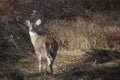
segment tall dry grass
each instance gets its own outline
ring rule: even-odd
[[[3,34],[2,38],[6,37],[10,37],[11,34],[13,36],[15,41],[12,44],[19,47],[21,43],[28,45],[30,41],[29,40],[29,36],[28,36],[26,41],[26,37],[28,34],[28,29],[24,26],[24,22],[25,18],[26,17],[30,15],[32,10],[36,9],[41,17],[40,18],[44,19],[45,23],[44,26],[51,31],[54,35],[57,39],[59,43],[61,49],[64,49],[70,51],[77,51],[77,53],[83,49],[88,50],[94,48],[103,48],[108,49],[119,50],[119,46],[120,44],[119,40],[120,22],[120,17],[119,4],[118,6],[119,0],[114,1],[114,0],[99,1],[95,0],[91,1],[92,0],[62,0],[64,1],[58,0],[50,0],[52,1],[44,0],[22,0],[24,1],[18,0],[6,0],[0,2],[0,9],[2,13],[0,13],[0,18],[1,16],[0,22],[5,24],[5,26],[0,29],[2,34]],[[9,42],[10,41],[6,38],[7,42]],[[6,30],[6,32],[4,32],[1,30]]]
[[[106,15],[97,14],[93,16],[93,19],[89,20],[88,21],[79,17],[75,18],[75,20],[54,20],[49,22],[46,26],[50,26],[47,28],[52,31],[50,32],[54,32],[56,37],[58,41],[62,47],[64,49],[70,51],[77,51],[78,54],[78,50],[82,51],[82,50],[99,49],[116,50],[118,50],[119,52],[120,46],[120,33],[119,35],[120,30],[119,19],[115,21],[113,20],[110,21],[111,17],[109,17]]]

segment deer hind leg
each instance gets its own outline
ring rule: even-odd
[[[54,58],[52,55],[50,59],[51,59],[51,62],[49,66],[50,68],[51,73],[53,76],[53,64],[55,59],[55,55]]]
[[[52,57],[51,56],[47,56],[47,66],[50,67],[52,61]],[[51,69],[50,70],[51,72]]]
[[[50,73],[54,74],[53,73],[53,68],[52,68],[54,60],[53,59],[50,53],[50,51],[48,47],[47,49],[47,61],[48,65],[50,68]]]
[[[54,61],[56,58],[56,56],[57,52],[51,52],[50,54],[52,59],[51,60],[50,67],[49,65],[51,72],[52,76],[53,74],[53,65]]]
[[[51,73],[53,76],[53,64],[54,60],[52,60],[51,64],[49,65],[50,67]]]
[[[50,66],[52,76],[53,74],[53,65],[54,61],[56,58],[58,48],[58,44],[57,43],[53,45],[52,45],[50,49],[50,54],[52,58]]]

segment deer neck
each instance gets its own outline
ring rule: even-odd
[[[34,45],[32,46],[35,46],[35,42],[39,36],[35,31],[33,31],[29,30],[29,34],[31,39],[32,44]]]

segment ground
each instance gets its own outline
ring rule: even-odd
[[[119,80],[120,78],[120,60],[119,53],[115,52],[114,53],[106,50],[100,50],[102,51],[95,54],[95,55],[91,53],[91,54],[86,52],[82,53],[83,52],[79,53],[75,54],[76,53],[71,54],[65,53],[61,51],[59,51],[56,59],[54,65],[54,76],[53,76],[49,74],[45,76],[43,76],[39,73],[38,72],[38,66],[37,59],[33,51],[29,51],[29,50],[24,51],[20,50],[22,51],[17,52],[19,51],[12,52],[14,51],[4,52],[3,51],[0,55],[0,80],[44,80],[42,79],[47,80]],[[111,55],[114,54],[114,56],[107,56],[107,54]],[[104,52],[104,54],[101,53]],[[100,55],[99,56],[99,57],[96,56]]]

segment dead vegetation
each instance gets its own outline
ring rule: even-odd
[[[0,35],[1,33],[0,40],[0,80],[56,80],[119,80],[120,78],[120,51],[120,9],[119,0],[105,0],[107,1],[101,0],[102,1],[94,0],[92,1],[90,0],[38,0],[0,0]],[[49,75],[45,76],[45,77],[38,73],[37,63],[36,56],[32,53],[34,53],[28,34],[28,30],[24,23],[24,19],[28,19],[33,9],[37,10],[40,17],[43,21],[44,27],[50,31],[57,40],[60,46],[57,58],[55,62],[54,71],[55,75],[53,76]]]

